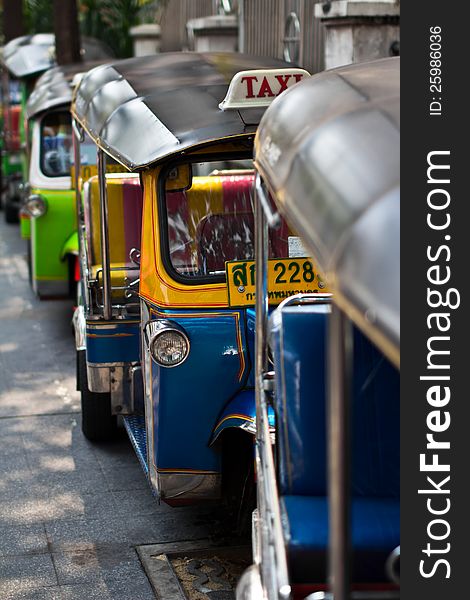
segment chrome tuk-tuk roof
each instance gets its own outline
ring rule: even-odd
[[[80,77],[89,70],[104,61],[96,62],[80,63],[71,65],[54,67],[45,72],[37,81],[34,89],[28,99],[25,112],[26,118],[30,119],[47,110],[57,107],[71,105],[73,89],[78,82]]]
[[[108,154],[130,170],[137,170],[158,162],[175,153],[217,140],[254,132],[265,109],[254,108],[235,110],[222,110],[218,105],[223,101],[233,76],[240,71],[255,69],[268,69],[291,66],[281,61],[232,53],[188,53],[163,54],[130,59],[99,67],[86,74],[77,88],[72,106],[72,113],[96,143]]]
[[[12,40],[3,47],[3,54],[1,58],[3,65],[17,78],[27,77],[36,75],[48,69],[56,64],[55,57],[55,34],[47,33],[19,37]],[[112,53],[107,46],[98,40],[86,37],[82,37],[82,52],[83,60],[89,61],[93,61],[112,57]]]
[[[299,235],[326,276],[338,303],[395,364],[399,366],[400,316],[400,250],[399,246],[400,180],[399,156],[400,118],[399,57],[343,67],[314,76],[301,82],[275,100],[262,119],[255,141],[257,167],[273,193],[281,211]]]

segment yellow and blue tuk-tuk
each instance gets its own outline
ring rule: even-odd
[[[121,416],[157,497],[172,505],[215,499],[253,494],[253,436],[256,424],[252,362],[254,343],[254,288],[251,280],[254,236],[252,203],[254,174],[252,164],[253,138],[262,113],[273,98],[309,74],[279,61],[234,54],[212,54],[178,53],[132,59],[97,68],[84,75],[76,91],[72,109],[77,140],[88,134],[98,146],[98,176],[84,183],[80,207],[80,253],[82,274],[79,306],[74,317],[77,344],[78,382],[82,399],[82,428],[89,439],[103,439],[113,434],[117,416]],[[271,239],[271,256],[284,255],[288,242],[287,228]],[[109,158],[134,175],[104,174]]]
[[[271,100],[309,74],[277,60],[225,53],[175,53],[132,59],[96,68],[83,76],[72,105],[77,141],[87,133],[98,146],[98,176],[86,181],[79,201],[81,286],[79,306],[74,317],[77,347],[78,383],[82,400],[82,428],[88,439],[110,438],[116,426],[116,417],[121,416],[157,497],[173,505],[212,499],[252,497],[254,486],[253,461],[253,436],[256,429],[253,365],[255,315],[253,269],[254,243],[252,142],[261,116]],[[273,258],[286,252],[289,234],[285,228],[271,238],[270,253]],[[118,162],[128,174],[105,174],[108,160]],[[308,289],[314,290],[317,283],[309,279]]]

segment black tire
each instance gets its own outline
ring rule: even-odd
[[[5,204],[4,208],[5,214],[5,219],[6,223],[10,224],[14,224],[19,223],[19,211],[17,205],[12,201],[11,197],[7,194],[5,200]]]
[[[78,384],[81,394],[82,424],[82,432],[88,440],[95,442],[109,441],[115,438],[117,433],[117,417],[111,414],[111,400],[110,393],[100,393],[90,392],[88,388],[85,351],[78,351]]]
[[[256,504],[256,487],[254,473],[254,439],[252,435],[238,429],[228,429],[223,434],[222,484],[223,495],[227,509],[226,521],[232,529],[232,534],[243,538],[251,538],[251,516]]]

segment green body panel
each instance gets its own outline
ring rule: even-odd
[[[4,176],[9,176],[18,173],[22,173],[23,166],[22,165],[22,157],[20,153],[16,153],[8,152],[4,150],[2,158],[2,172]]]
[[[30,239],[31,233],[31,222],[29,217],[25,217],[20,214],[20,230],[21,238],[26,240]]]
[[[31,193],[39,194],[45,198],[48,208],[46,214],[41,217],[31,219],[31,255],[33,280],[39,281],[68,281],[69,274],[65,248],[69,247],[72,254],[73,243],[71,241],[76,233],[75,191],[71,190],[63,190],[59,191],[36,189]]]

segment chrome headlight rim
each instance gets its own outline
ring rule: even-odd
[[[149,354],[152,360],[159,366],[163,368],[173,368],[178,367],[186,361],[190,352],[190,341],[184,329],[178,324],[172,321],[166,320],[159,320],[157,321],[149,321],[145,327],[145,337]],[[155,345],[161,336],[170,332],[174,333],[182,337],[186,346],[186,351],[182,359],[173,364],[166,364],[160,361],[157,357],[158,356],[154,350]]]
[[[28,197],[23,207],[24,212],[32,218],[39,218],[43,216],[47,213],[48,208],[46,199],[42,195],[38,194],[33,194]],[[35,203],[37,209],[39,206],[39,212],[33,208]]]

